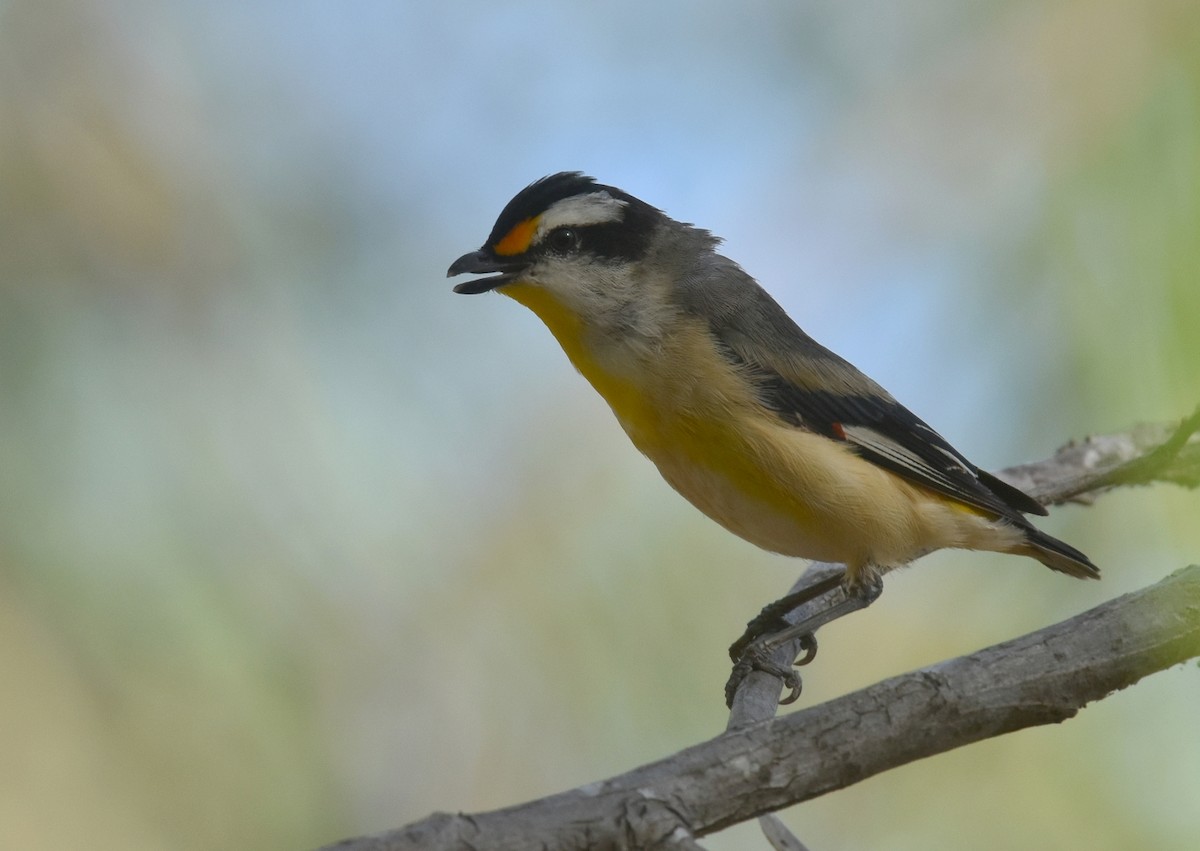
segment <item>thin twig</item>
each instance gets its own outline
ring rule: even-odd
[[[1092,436],[1064,445],[1051,457],[1042,461],[1009,467],[997,473],[1003,479],[1027,492],[1047,506],[1073,502],[1090,505],[1097,496],[1120,484],[1148,484],[1155,481],[1171,483],[1190,488],[1200,487],[1200,436],[1196,432],[1200,426],[1199,409],[1176,426],[1146,424],[1124,432]]]

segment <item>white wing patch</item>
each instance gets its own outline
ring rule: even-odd
[[[589,194],[567,198],[552,204],[541,216],[532,242],[537,243],[548,233],[556,228],[566,226],[586,226],[622,221],[627,202],[614,198],[606,191],[598,191]]]
[[[881,433],[866,426],[844,425],[843,429],[848,440],[891,460],[924,478],[941,482],[953,486],[953,482],[943,471],[934,467],[915,453]],[[964,473],[970,474],[970,468],[957,454],[936,445],[931,446],[946,456],[949,469],[958,468]]]

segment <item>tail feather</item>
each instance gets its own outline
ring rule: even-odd
[[[1100,571],[1085,554],[1064,542],[1042,532],[1031,526],[1026,531],[1026,544],[1021,553],[1032,557],[1051,569],[1079,578],[1100,579]]]

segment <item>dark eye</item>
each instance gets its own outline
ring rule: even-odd
[[[547,237],[547,245],[553,252],[565,254],[577,250],[580,246],[582,238],[578,230],[568,227],[560,227],[552,231]]]

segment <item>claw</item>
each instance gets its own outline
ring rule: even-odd
[[[789,694],[779,700],[779,705],[788,705],[795,702],[801,695],[803,685],[800,675],[793,670],[788,672],[785,676],[781,678],[784,687],[789,689]]]
[[[817,640],[814,633],[808,633],[800,638],[800,647],[804,654],[793,663],[796,666],[805,666],[812,662],[816,655],[818,648]]]

